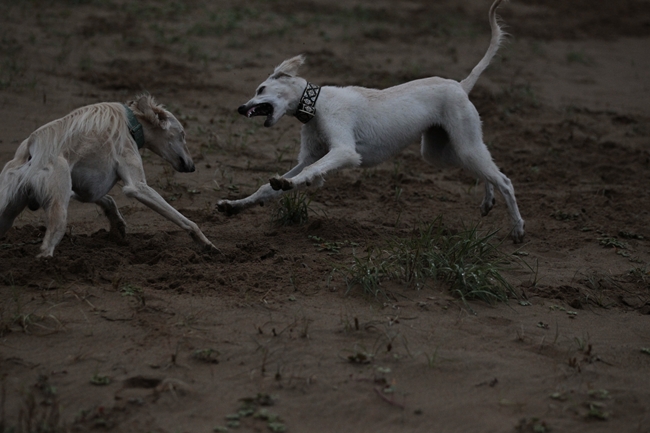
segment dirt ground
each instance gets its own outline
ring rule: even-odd
[[[44,230],[42,212],[25,211],[0,244],[0,432],[102,431],[139,432],[285,431],[292,432],[650,432],[650,122],[650,3],[646,0],[595,1],[513,0],[499,10],[510,36],[470,96],[483,118],[485,140],[498,166],[512,179],[527,232],[523,246],[507,241],[507,216],[501,195],[488,218],[479,216],[483,188],[461,170],[433,168],[421,160],[416,142],[397,158],[374,169],[340,171],[328,177],[324,188],[312,192],[308,224],[282,227],[272,224],[273,206],[259,207],[228,218],[214,210],[218,199],[243,197],[296,162],[300,122],[286,117],[271,129],[235,113],[280,61],[303,52],[308,57],[300,75],[319,85],[358,85],[383,88],[412,79],[436,75],[462,80],[481,57],[489,44],[488,0],[175,1],[1,0],[0,9],[0,164],[10,161],[19,143],[39,126],[90,102],[127,100],[149,91],[184,123],[197,172],[181,175],[149,151],[142,152],[149,183],[182,213],[197,223],[223,254],[204,253],[181,229],[121,193],[119,183],[112,192],[128,224],[125,241],[110,240],[107,222],[95,205],[71,203],[67,233],[51,260],[35,260]],[[505,303],[464,302],[435,280],[421,287],[386,280],[377,299],[347,285],[343,273],[358,257],[440,216],[450,229],[498,230],[499,250],[512,259],[504,274],[519,296]]]

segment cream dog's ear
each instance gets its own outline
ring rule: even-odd
[[[270,77],[276,79],[284,76],[291,77],[295,77],[301,65],[302,66],[305,61],[305,55],[299,55],[290,59],[283,61],[280,65],[276,67],[274,71]]]
[[[142,95],[137,98],[135,105],[137,109],[146,120],[153,125],[162,129],[168,129],[170,125],[168,114],[164,108],[156,103],[153,97],[149,95]]]

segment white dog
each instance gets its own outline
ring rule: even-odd
[[[344,167],[369,167],[385,161],[415,141],[421,138],[421,154],[428,163],[437,162],[461,166],[485,182],[485,195],[481,207],[482,215],[487,215],[494,205],[494,185],[498,188],[506,202],[512,223],[511,236],[515,242],[522,242],[524,235],[524,221],[519,213],[511,181],[498,169],[483,141],[479,114],[468,98],[468,94],[497,51],[503,35],[496,18],[496,10],[502,0],[496,0],[488,11],[492,35],[487,52],[468,77],[460,82],[436,77],[417,80],[383,90],[354,87],[318,87],[297,76],[298,69],[304,62],[304,56],[297,56],[285,61],[257,88],[256,95],[237,110],[248,117],[266,116],[265,127],[273,126],[284,114],[294,115],[304,124],[301,131],[301,147],[297,166],[280,177],[275,177],[249,197],[238,200],[220,200],[217,205],[219,211],[231,214],[278,197],[284,191],[313,185],[322,186],[324,175],[332,170]]]
[[[185,132],[179,121],[149,96],[144,95],[126,104],[116,103],[100,103],[80,108],[64,117],[46,124],[35,131],[19,146],[13,160],[8,162],[0,174],[0,238],[8,231],[16,217],[28,206],[33,210],[44,207],[46,231],[38,257],[50,257],[65,233],[68,203],[71,196],[82,202],[93,202],[101,207],[110,222],[111,233],[124,237],[126,225],[113,199],[107,193],[121,179],[125,194],[138,200],[187,231],[198,243],[210,248],[215,248],[196,225],[173,208],[154,190],[146,184],[142,160],[138,150],[143,147],[149,149],[170,163],[178,172],[193,172],[195,167],[185,143]]]

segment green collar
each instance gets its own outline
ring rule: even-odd
[[[129,131],[131,135],[135,141],[139,150],[143,147],[145,143],[143,127],[142,126],[135,116],[133,112],[127,105],[123,104],[126,110],[127,115],[127,119]]]

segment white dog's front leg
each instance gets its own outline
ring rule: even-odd
[[[269,183],[263,185],[253,194],[245,198],[237,200],[220,200],[217,204],[217,211],[232,215],[251,207],[256,204],[263,205],[267,202],[278,198],[282,194],[282,190],[274,190]],[[291,178],[302,171],[305,166],[305,163],[300,163],[283,175],[283,178]]]
[[[207,247],[218,251],[218,249],[208,240],[195,223],[185,217],[170,205],[153,189],[144,183],[141,182],[136,184],[128,184],[124,186],[123,191],[128,196],[136,199],[188,232],[195,241]]]
[[[361,156],[355,151],[353,146],[342,146],[331,150],[324,156],[312,164],[306,167],[298,174],[288,179],[286,176],[282,177],[277,177],[270,179],[270,185],[276,191],[281,190],[285,191],[296,188],[310,187],[314,182],[322,183],[322,177],[330,171],[346,167],[353,167],[358,166],[361,162]]]
[[[228,215],[233,215],[253,206],[253,205],[258,204],[263,206],[268,201],[274,199],[281,195],[281,191],[274,191],[269,184],[264,184],[253,194],[245,198],[237,200],[220,200],[217,204],[217,210]]]

